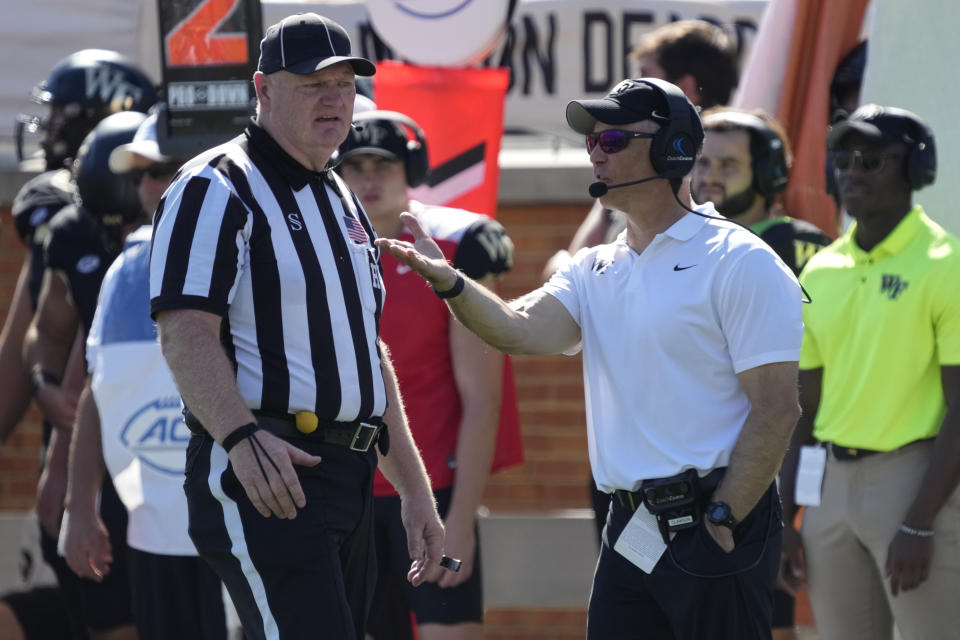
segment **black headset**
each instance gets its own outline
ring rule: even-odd
[[[411,187],[416,187],[424,182],[429,172],[429,161],[425,134],[418,124],[411,118],[399,112],[384,110],[374,110],[359,113],[354,116],[354,124],[361,129],[366,126],[379,127],[393,127],[401,130],[407,141],[403,158],[407,184]]]
[[[691,172],[693,168],[704,138],[704,130],[696,109],[679,88],[670,83],[658,79],[644,78],[633,81],[646,84],[661,94],[667,104],[668,114],[654,114],[669,119],[665,124],[661,125],[651,141],[650,156],[652,166],[659,176],[672,181],[678,181]]]
[[[752,163],[753,189],[769,201],[787,187],[789,170],[784,142],[776,132],[761,118],[753,114],[736,111],[722,111],[707,116],[707,126],[711,127],[716,123],[720,131],[729,130],[745,130],[750,138],[750,150]]]
[[[932,130],[921,120],[912,114],[903,116],[913,124],[914,134],[910,139],[905,141],[909,148],[906,163],[907,178],[912,190],[918,190],[933,183],[936,177],[936,150]]]

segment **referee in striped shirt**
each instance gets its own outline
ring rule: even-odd
[[[288,17],[266,30],[255,80],[258,114],[242,135],[187,162],[167,191],[157,211],[151,257],[151,311],[158,324],[161,346],[184,400],[187,424],[195,434],[188,445],[185,484],[189,513],[189,532],[201,556],[211,563],[228,588],[249,639],[314,637],[361,640],[374,577],[371,485],[377,462],[403,498],[404,521],[412,563],[408,578],[415,585],[439,576],[443,535],[427,476],[409,432],[387,350],[377,336],[384,295],[374,233],[357,199],[327,164],[347,135],[352,118],[356,76],[376,73],[371,61],[350,55],[350,40],[341,25],[308,12]]]

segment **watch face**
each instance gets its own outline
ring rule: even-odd
[[[715,523],[723,522],[729,515],[729,507],[723,504],[712,504],[708,515],[708,519]]]

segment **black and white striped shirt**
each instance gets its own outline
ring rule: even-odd
[[[166,193],[155,217],[150,272],[151,314],[170,309],[198,309],[223,316],[222,342],[235,367],[238,387],[249,408],[280,414],[312,409],[323,420],[351,421],[382,415],[387,405],[377,340],[383,297],[379,252],[373,245],[374,232],[357,199],[333,171],[312,172],[294,160],[259,126],[252,122],[242,136],[198,156],[184,167]]]

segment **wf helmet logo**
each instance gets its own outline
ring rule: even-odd
[[[883,274],[881,284],[881,294],[886,294],[887,297],[892,300],[896,300],[906,289],[909,283],[902,280],[899,275]]]
[[[136,85],[127,81],[125,73],[121,70],[102,65],[86,68],[86,97],[90,99],[96,97],[114,112],[127,110],[142,100],[142,89]]]

